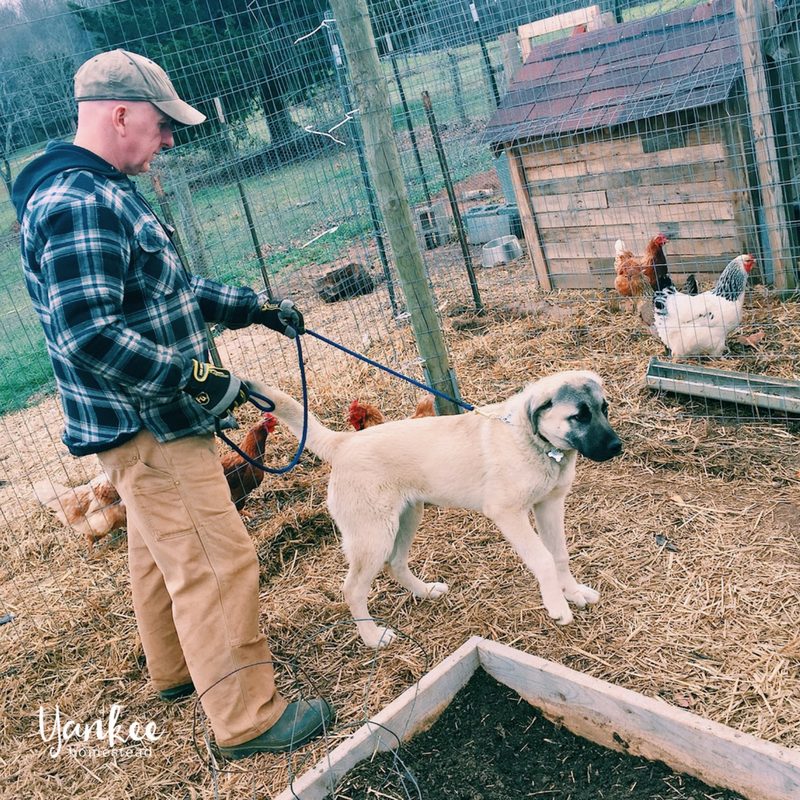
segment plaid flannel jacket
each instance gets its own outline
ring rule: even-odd
[[[27,202],[22,224],[22,260],[27,287],[44,331],[64,412],[65,428],[62,438],[71,453],[78,456],[112,449],[146,427],[161,441],[214,431],[213,418],[182,390],[189,376],[192,358],[208,360],[205,322],[220,322],[232,328],[248,326],[263,301],[253,289],[234,287],[196,276],[187,276],[164,227],[127,175],[104,176],[80,168],[62,172],[36,190]]]

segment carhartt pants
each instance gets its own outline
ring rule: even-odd
[[[156,690],[169,688],[192,680],[199,694],[212,687],[201,699],[218,745],[231,746],[243,743],[263,733],[279,719],[287,704],[276,691],[269,647],[259,629],[258,590],[259,569],[253,544],[232,501],[212,435],[188,437],[161,444],[145,429],[128,442],[98,457],[127,507],[129,559],[134,610],[151,678]]]

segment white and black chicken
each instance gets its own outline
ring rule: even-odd
[[[729,262],[712,290],[695,295],[690,295],[679,292],[672,287],[655,292],[653,296],[654,321],[653,326],[655,332],[674,357],[705,355],[719,356],[725,351],[727,335],[739,326],[742,314],[747,277],[755,262],[753,255],[743,254]]]

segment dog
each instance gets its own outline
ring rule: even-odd
[[[389,628],[379,626],[369,614],[367,599],[372,582],[382,568],[418,598],[436,599],[450,590],[445,582],[422,582],[408,567],[408,554],[426,504],[479,511],[494,522],[537,579],[546,611],[558,624],[567,625],[573,618],[569,603],[582,608],[600,599],[596,590],[578,583],[570,572],[564,531],[565,499],[574,481],[577,453],[599,463],[621,454],[623,445],[607,419],[608,408],[599,374],[587,371],[564,371],[536,380],[508,400],[463,414],[393,421],[357,432],[332,432],[309,413],[306,445],[312,452],[332,465],[327,497],[329,511],[342,536],[342,546],[349,568],[342,590],[364,643],[372,649],[386,645],[397,635]],[[297,401],[275,388],[248,380],[250,389],[275,403],[274,414],[300,439],[303,427],[303,408]],[[537,530],[530,523],[531,510]]]

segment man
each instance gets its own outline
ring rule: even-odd
[[[225,417],[248,398],[247,386],[228,371],[208,364],[206,322],[220,322],[233,329],[258,323],[291,337],[303,332],[303,317],[291,301],[273,302],[252,291],[185,274],[167,231],[127,176],[145,173],[160,149],[173,146],[172,122],[196,126],[206,117],[179,98],[165,72],[153,61],[120,49],[91,58],[75,74],[78,128],[73,144],[53,143],[17,176],[12,197],[21,225],[23,266],[28,289],[43,327],[63,407],[65,426],[63,440],[74,456],[96,453],[127,507],[129,560],[134,608],[152,682],[163,700],[174,700],[198,690],[222,755],[233,760],[255,753],[288,751],[322,733],[333,717],[333,709],[322,698],[287,703],[276,690],[269,648],[258,624],[258,565],[254,547],[230,497],[214,441],[214,417]]]

